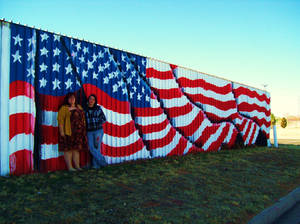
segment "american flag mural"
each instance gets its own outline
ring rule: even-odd
[[[1,65],[0,89],[1,103],[1,134],[0,169],[1,175],[13,174],[18,175],[39,171],[44,172],[66,169],[63,153],[58,151],[58,133],[57,112],[67,92],[76,92],[80,103],[85,106],[86,95],[95,94],[107,120],[103,125],[104,134],[100,150],[108,164],[121,163],[127,161],[193,153],[215,151],[232,148],[236,145],[264,145],[268,144],[270,125],[270,96],[267,92],[181,67],[123,51],[28,27],[2,21],[0,33],[1,55],[0,59]],[[81,166],[87,165],[90,160],[89,152],[81,152]]]

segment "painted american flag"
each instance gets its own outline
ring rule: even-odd
[[[12,174],[28,173],[34,171],[34,161],[40,171],[50,171],[66,169],[63,153],[58,151],[58,135],[57,112],[67,92],[77,92],[79,101],[84,99],[83,89],[86,96],[93,93],[97,95],[98,101],[106,116],[107,121],[104,125],[104,133],[101,150],[108,164],[120,163],[126,161],[176,155],[184,155],[189,153],[215,151],[225,148],[231,148],[236,144],[250,145],[262,143],[266,144],[269,137],[270,119],[270,97],[268,93],[205,74],[156,60],[72,38],[11,23],[7,33],[10,45],[8,49],[9,61],[9,167]],[[81,165],[86,166],[89,160],[89,153],[81,153]]]

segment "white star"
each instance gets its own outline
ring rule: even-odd
[[[85,79],[83,78],[88,77],[87,73],[89,72],[85,70],[83,70],[82,73],[82,79]]]
[[[142,62],[143,65],[145,66],[146,61],[143,59]]]
[[[93,62],[95,62],[98,57],[95,53],[94,53],[92,57],[93,57]]]
[[[127,93],[127,89],[125,87],[124,89],[123,87],[122,92],[123,95]]]
[[[47,80],[43,78],[40,80],[39,79],[40,84],[40,88],[45,87],[47,83]]]
[[[126,64],[126,70],[129,70],[131,68],[131,64],[127,63]]]
[[[93,69],[93,62],[88,60],[87,65],[88,63],[88,68],[86,69]]]
[[[69,65],[66,67],[65,66],[66,72],[66,74],[72,73],[72,68],[71,64],[67,64]]]
[[[116,71],[114,72],[113,73],[115,78],[118,78],[119,73]]]
[[[33,60],[35,55],[34,51],[30,51],[32,52],[28,52],[27,55],[28,56],[27,60],[30,61],[32,58]]]
[[[35,75],[35,71],[33,67],[34,66],[31,67],[28,69],[27,70],[28,73],[27,76],[28,77],[32,76],[34,79]]]
[[[60,51],[57,47],[53,50],[54,54],[53,56],[58,56],[59,55],[61,51]]]
[[[72,51],[71,55],[73,58],[77,56],[77,52]]]
[[[99,59],[100,58],[103,58],[104,56],[104,54],[101,50],[98,54]]]
[[[49,36],[48,37],[47,33],[43,33],[41,36],[41,41],[47,40]]]
[[[29,41],[28,46],[29,48],[32,44],[34,46],[36,42],[36,40],[34,36],[30,37],[32,38],[28,38],[28,43]]]
[[[60,41],[60,36],[55,34],[54,35],[54,41]]]
[[[106,84],[110,83],[109,82],[109,78],[108,77],[104,77],[103,79],[103,83]]]
[[[79,42],[77,42],[76,46],[78,52],[81,48],[81,43]]]
[[[107,53],[109,53],[109,49],[108,48],[104,48],[104,52]]]
[[[110,80],[111,79],[114,77],[114,72],[113,74],[112,72],[108,74]]]
[[[117,92],[118,90],[118,86],[119,85],[115,84],[113,86],[113,92]]]
[[[104,67],[105,69],[109,68],[109,62],[105,62],[107,63],[104,63]]]
[[[48,57],[47,53],[48,55],[48,51],[44,46],[41,50],[40,48],[41,53],[41,57],[42,55],[46,55],[46,57]]]
[[[137,100],[141,100],[142,94],[141,96],[138,92],[137,99]]]
[[[137,90],[136,86],[133,86],[132,88],[135,93]]]
[[[135,77],[136,75],[136,71],[134,69],[132,72],[132,77]]]
[[[125,58],[126,60],[126,57],[123,53],[121,56],[122,59],[121,60],[125,62],[126,62]]]
[[[79,58],[80,62],[80,63],[84,63],[85,61],[85,57],[84,59],[83,55]]]
[[[100,64],[98,67],[98,72],[103,72],[105,68]]]
[[[89,52],[88,47],[84,47],[83,52],[85,54]]]
[[[19,50],[17,50],[15,54],[11,56],[14,58],[13,62],[16,63],[14,62],[19,61],[21,64],[22,62],[21,61],[21,57],[23,57],[19,54]]]
[[[70,89],[68,88],[72,89],[72,87],[71,87],[73,83],[71,80],[72,79],[68,79],[65,83],[66,87],[66,89]]]
[[[93,79],[98,79],[98,74],[94,72],[93,73]]]
[[[121,81],[118,81],[118,86],[121,87],[123,83],[122,79]]]
[[[110,61],[114,61],[113,55],[109,55],[109,59]]]
[[[148,101],[149,103],[150,99],[150,98],[147,94],[146,97],[146,101]]]
[[[71,39],[71,45],[74,45],[73,39]]]
[[[141,80],[139,76],[137,79],[137,83],[140,85]]]
[[[133,92],[130,92],[130,97],[132,100],[134,93]]]
[[[56,79],[52,82],[53,84],[53,90],[58,89],[56,88],[60,89],[60,85],[59,87],[60,83],[60,81],[59,80],[55,78]]]
[[[15,41],[14,44],[14,45],[19,44],[17,45],[22,46],[21,41],[24,39],[20,38],[20,37],[19,33],[17,36],[13,37]]]
[[[144,92],[145,94],[145,90],[143,86],[141,90],[143,94]]]
[[[55,71],[59,72],[60,66],[58,63],[54,63],[56,64],[53,64],[53,71],[52,69],[53,73]]]
[[[138,67],[138,71],[142,70],[141,69],[139,64]]]
[[[44,64],[40,65],[40,72],[45,71],[46,71],[48,66],[43,63]]]
[[[127,80],[128,84],[132,84],[132,78],[130,76]]]
[[[76,80],[76,84],[79,86],[81,86],[81,84],[77,78]]]

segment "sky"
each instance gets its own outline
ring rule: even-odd
[[[0,18],[59,33],[131,52],[186,67],[265,90],[271,93],[271,110],[276,116],[300,115],[300,0],[212,0],[208,1],[196,0],[106,0],[42,0],[0,0]]]

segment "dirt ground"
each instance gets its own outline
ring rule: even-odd
[[[281,144],[289,144],[300,145],[300,123],[298,122],[296,123],[291,123],[285,128],[283,128],[279,125],[276,126],[277,135],[278,143]],[[270,134],[270,138],[272,145],[274,141],[273,133],[273,129],[271,129]]]

